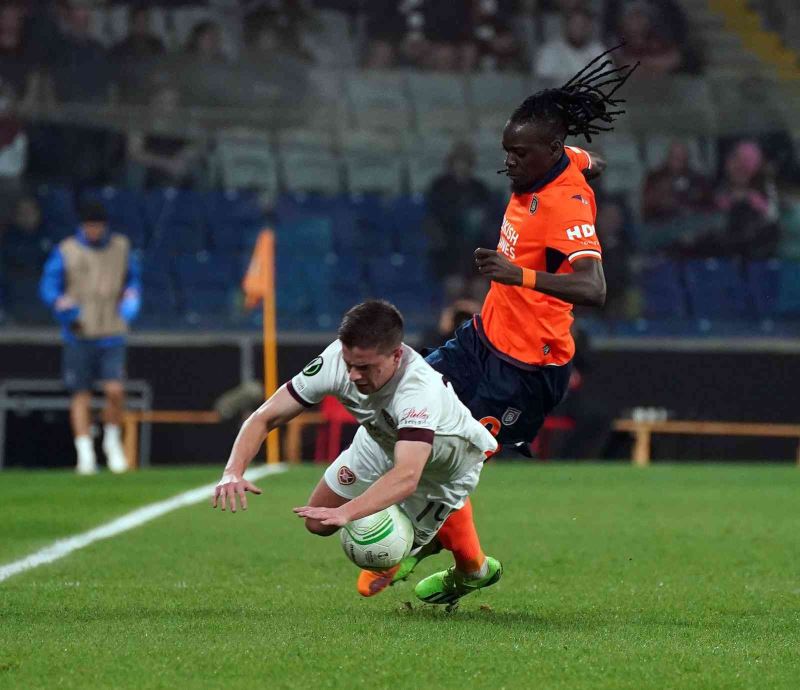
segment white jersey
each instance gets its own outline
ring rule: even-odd
[[[497,448],[497,442],[488,430],[472,417],[469,411],[459,400],[450,384],[410,347],[404,344],[402,357],[397,372],[381,389],[369,395],[363,395],[349,379],[347,368],[343,359],[341,342],[336,340],[287,384],[287,390],[305,407],[318,403],[327,395],[335,396],[354,417],[381,449],[392,459],[397,440],[417,440],[432,443],[433,449],[425,472],[452,479],[466,474]],[[463,441],[478,452],[453,453],[455,439]]]

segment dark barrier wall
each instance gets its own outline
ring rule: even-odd
[[[590,370],[585,377],[585,393],[599,405],[619,415],[636,406],[663,406],[681,418],[799,423],[797,385],[800,380],[800,358],[797,354],[709,352],[625,351],[612,349],[595,352]],[[162,409],[209,409],[216,397],[239,382],[241,354],[238,345],[215,345],[206,347],[156,346],[134,345],[129,349],[128,376],[149,380],[154,390],[154,407]],[[9,414],[6,466],[70,465],[74,460],[66,413]],[[659,459],[793,460],[798,443],[790,439],[735,439],[658,436],[654,438],[653,457]],[[224,462],[239,424],[235,421],[217,426],[154,426],[152,459],[154,463]],[[12,377],[58,377],[60,369],[60,348],[56,346],[0,344],[0,379]],[[288,379],[323,348],[316,345],[281,345],[279,367],[281,381]],[[256,343],[251,350],[260,377],[261,349]],[[623,436],[615,446],[619,454],[627,452],[627,440]]]

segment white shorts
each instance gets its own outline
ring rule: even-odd
[[[476,463],[464,474],[455,478],[438,476],[427,467],[423,472],[416,490],[413,494],[398,504],[410,519],[415,530],[415,548],[431,542],[449,513],[462,507],[468,497],[477,486],[485,457],[481,451],[467,441],[457,437],[437,438],[437,443],[445,442],[452,445],[452,450],[458,453],[474,455]],[[328,467],[324,475],[328,487],[336,494],[347,499],[353,499],[360,495],[372,484],[394,466],[393,461],[362,427],[358,429],[352,444]]]

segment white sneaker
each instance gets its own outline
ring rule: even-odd
[[[106,456],[108,469],[113,473],[120,474],[129,470],[128,462],[123,449],[121,441],[121,435],[119,426],[109,424],[104,425],[103,450]]]
[[[113,473],[120,474],[128,471],[129,468],[127,459],[120,443],[108,443],[104,442],[103,447],[104,454],[106,455],[108,469]]]
[[[75,438],[75,445],[78,459],[76,467],[76,473],[80,475],[95,475],[98,471],[96,457],[92,440],[89,436]]]

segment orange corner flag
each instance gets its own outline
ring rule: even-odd
[[[265,230],[259,234],[246,272],[242,282],[242,288],[245,295],[245,308],[254,309],[265,296],[265,285],[269,285],[273,282],[268,279],[273,269],[272,262],[273,236],[271,231]]]

